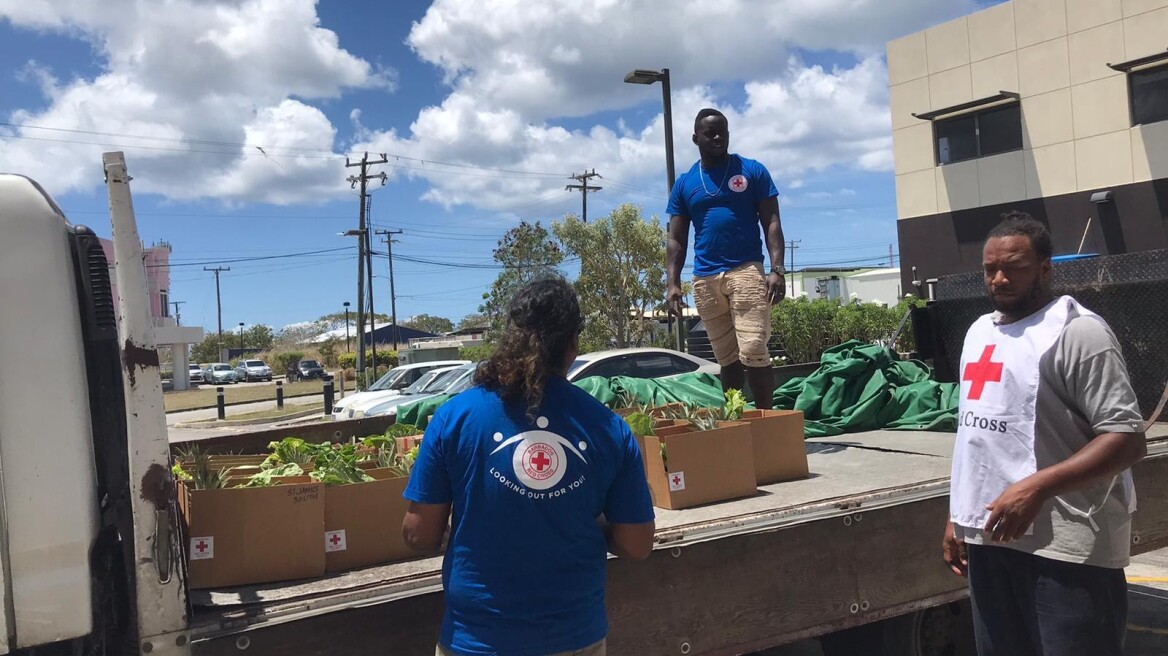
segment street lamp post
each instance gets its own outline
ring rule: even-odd
[[[351,352],[350,335],[350,302],[347,301],[343,303],[345,310],[346,325],[345,323],[346,333],[346,352]]]
[[[624,79],[625,83],[649,85],[660,81],[662,87],[665,147],[667,174],[667,194],[671,194],[675,181],[675,168],[671,102],[670,73],[668,68],[664,68],[659,71],[644,69],[636,69],[626,74]],[[684,322],[684,317],[679,317],[676,332],[676,347],[677,351],[684,351],[682,333]],[[666,320],[672,323],[672,317]]]
[[[243,357],[244,341],[244,337],[243,330],[245,325],[242,321],[238,324],[240,333],[240,352],[241,350],[240,356]]]

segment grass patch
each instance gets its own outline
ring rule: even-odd
[[[284,417],[312,411],[323,413],[323,403],[320,405],[310,405],[287,407],[282,410],[274,409],[263,411],[258,411],[240,414],[227,414],[227,421],[262,419],[279,419]]]
[[[173,412],[216,407],[217,393],[214,385],[201,385],[199,389],[164,393],[164,407],[166,412]],[[237,385],[224,385],[225,403],[230,404],[272,400],[276,399],[276,387],[274,383],[270,385],[241,387]],[[288,383],[284,384],[284,397],[289,398],[314,394],[321,395],[323,390],[323,382],[319,380]]]

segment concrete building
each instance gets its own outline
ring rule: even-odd
[[[787,292],[789,297],[794,298],[805,296],[811,299],[824,298],[844,301],[879,302],[890,305],[895,305],[903,295],[899,268],[805,268],[787,274]]]
[[[982,240],[1005,211],[1024,210],[1050,225],[1056,255],[1082,253],[1115,254],[1168,247],[1168,0],[1013,0],[890,42],[887,47],[903,289],[923,296],[928,278],[980,269]]]

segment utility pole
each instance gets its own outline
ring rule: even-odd
[[[366,221],[367,227],[362,237],[365,243],[368,313],[369,321],[371,325],[371,340],[370,344],[373,374],[370,382],[378,380],[378,374],[376,329],[376,315],[374,305],[374,291],[373,282],[374,278],[372,258],[373,248],[372,203],[372,196],[366,193],[365,204]]]
[[[230,271],[230,267],[218,267],[212,268],[204,267],[204,271],[214,272],[216,283],[217,310],[218,320],[218,333],[217,344],[219,352],[217,357],[221,357],[222,351],[222,315],[220,285],[220,273],[226,271]]]
[[[889,243],[889,268],[895,268],[894,255],[893,248],[893,244]]]
[[[176,321],[176,325],[181,326],[181,317],[179,313],[179,307],[181,304],[185,304],[185,301],[170,301],[170,305],[173,305],[174,307]]]
[[[789,275],[791,282],[791,288],[790,295],[793,299],[795,292],[795,287],[794,283],[795,277],[794,250],[800,247],[801,240],[788,240],[788,246],[790,250],[790,264]]]
[[[358,340],[357,374],[359,379],[365,372],[364,317],[365,264],[367,255],[367,247],[370,243],[366,219],[366,212],[367,180],[379,178],[384,186],[387,176],[384,172],[376,175],[368,175],[368,169],[370,165],[388,163],[387,156],[383,153],[380,160],[370,162],[367,151],[359,162],[352,162],[346,157],[346,168],[360,167],[360,174],[346,178],[351,184],[351,188],[356,188],[360,184],[360,208],[358,232],[359,244],[358,273]]]
[[[582,194],[582,218],[583,222],[587,223],[587,196],[590,191],[600,191],[602,187],[589,185],[588,181],[592,178],[602,177],[593,169],[580,174],[569,176],[571,179],[579,181],[582,184],[572,184],[566,185],[566,190],[570,191],[579,190]]]
[[[389,276],[391,296],[391,314],[393,325],[393,337],[394,349],[398,351],[399,337],[396,310],[396,296],[394,282],[392,244],[397,241],[393,239],[393,235],[402,234],[403,230],[388,230],[376,231],[376,234],[385,236],[383,240],[387,247],[387,252],[389,268]]]

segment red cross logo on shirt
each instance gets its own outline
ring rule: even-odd
[[[205,541],[201,540],[195,545],[195,549],[201,554],[205,552],[209,547]]]
[[[542,472],[552,462],[543,451],[538,451],[531,461],[538,471]]]
[[[731,190],[738,192],[744,191],[748,185],[747,180],[744,176],[739,174],[732,177],[729,183]]]
[[[992,362],[992,357],[996,346],[991,344],[984,347],[983,353],[978,361],[967,363],[965,367],[962,380],[971,382],[969,393],[967,397],[970,400],[980,400],[987,383],[992,382],[1001,382],[1004,367],[1002,362]]]

